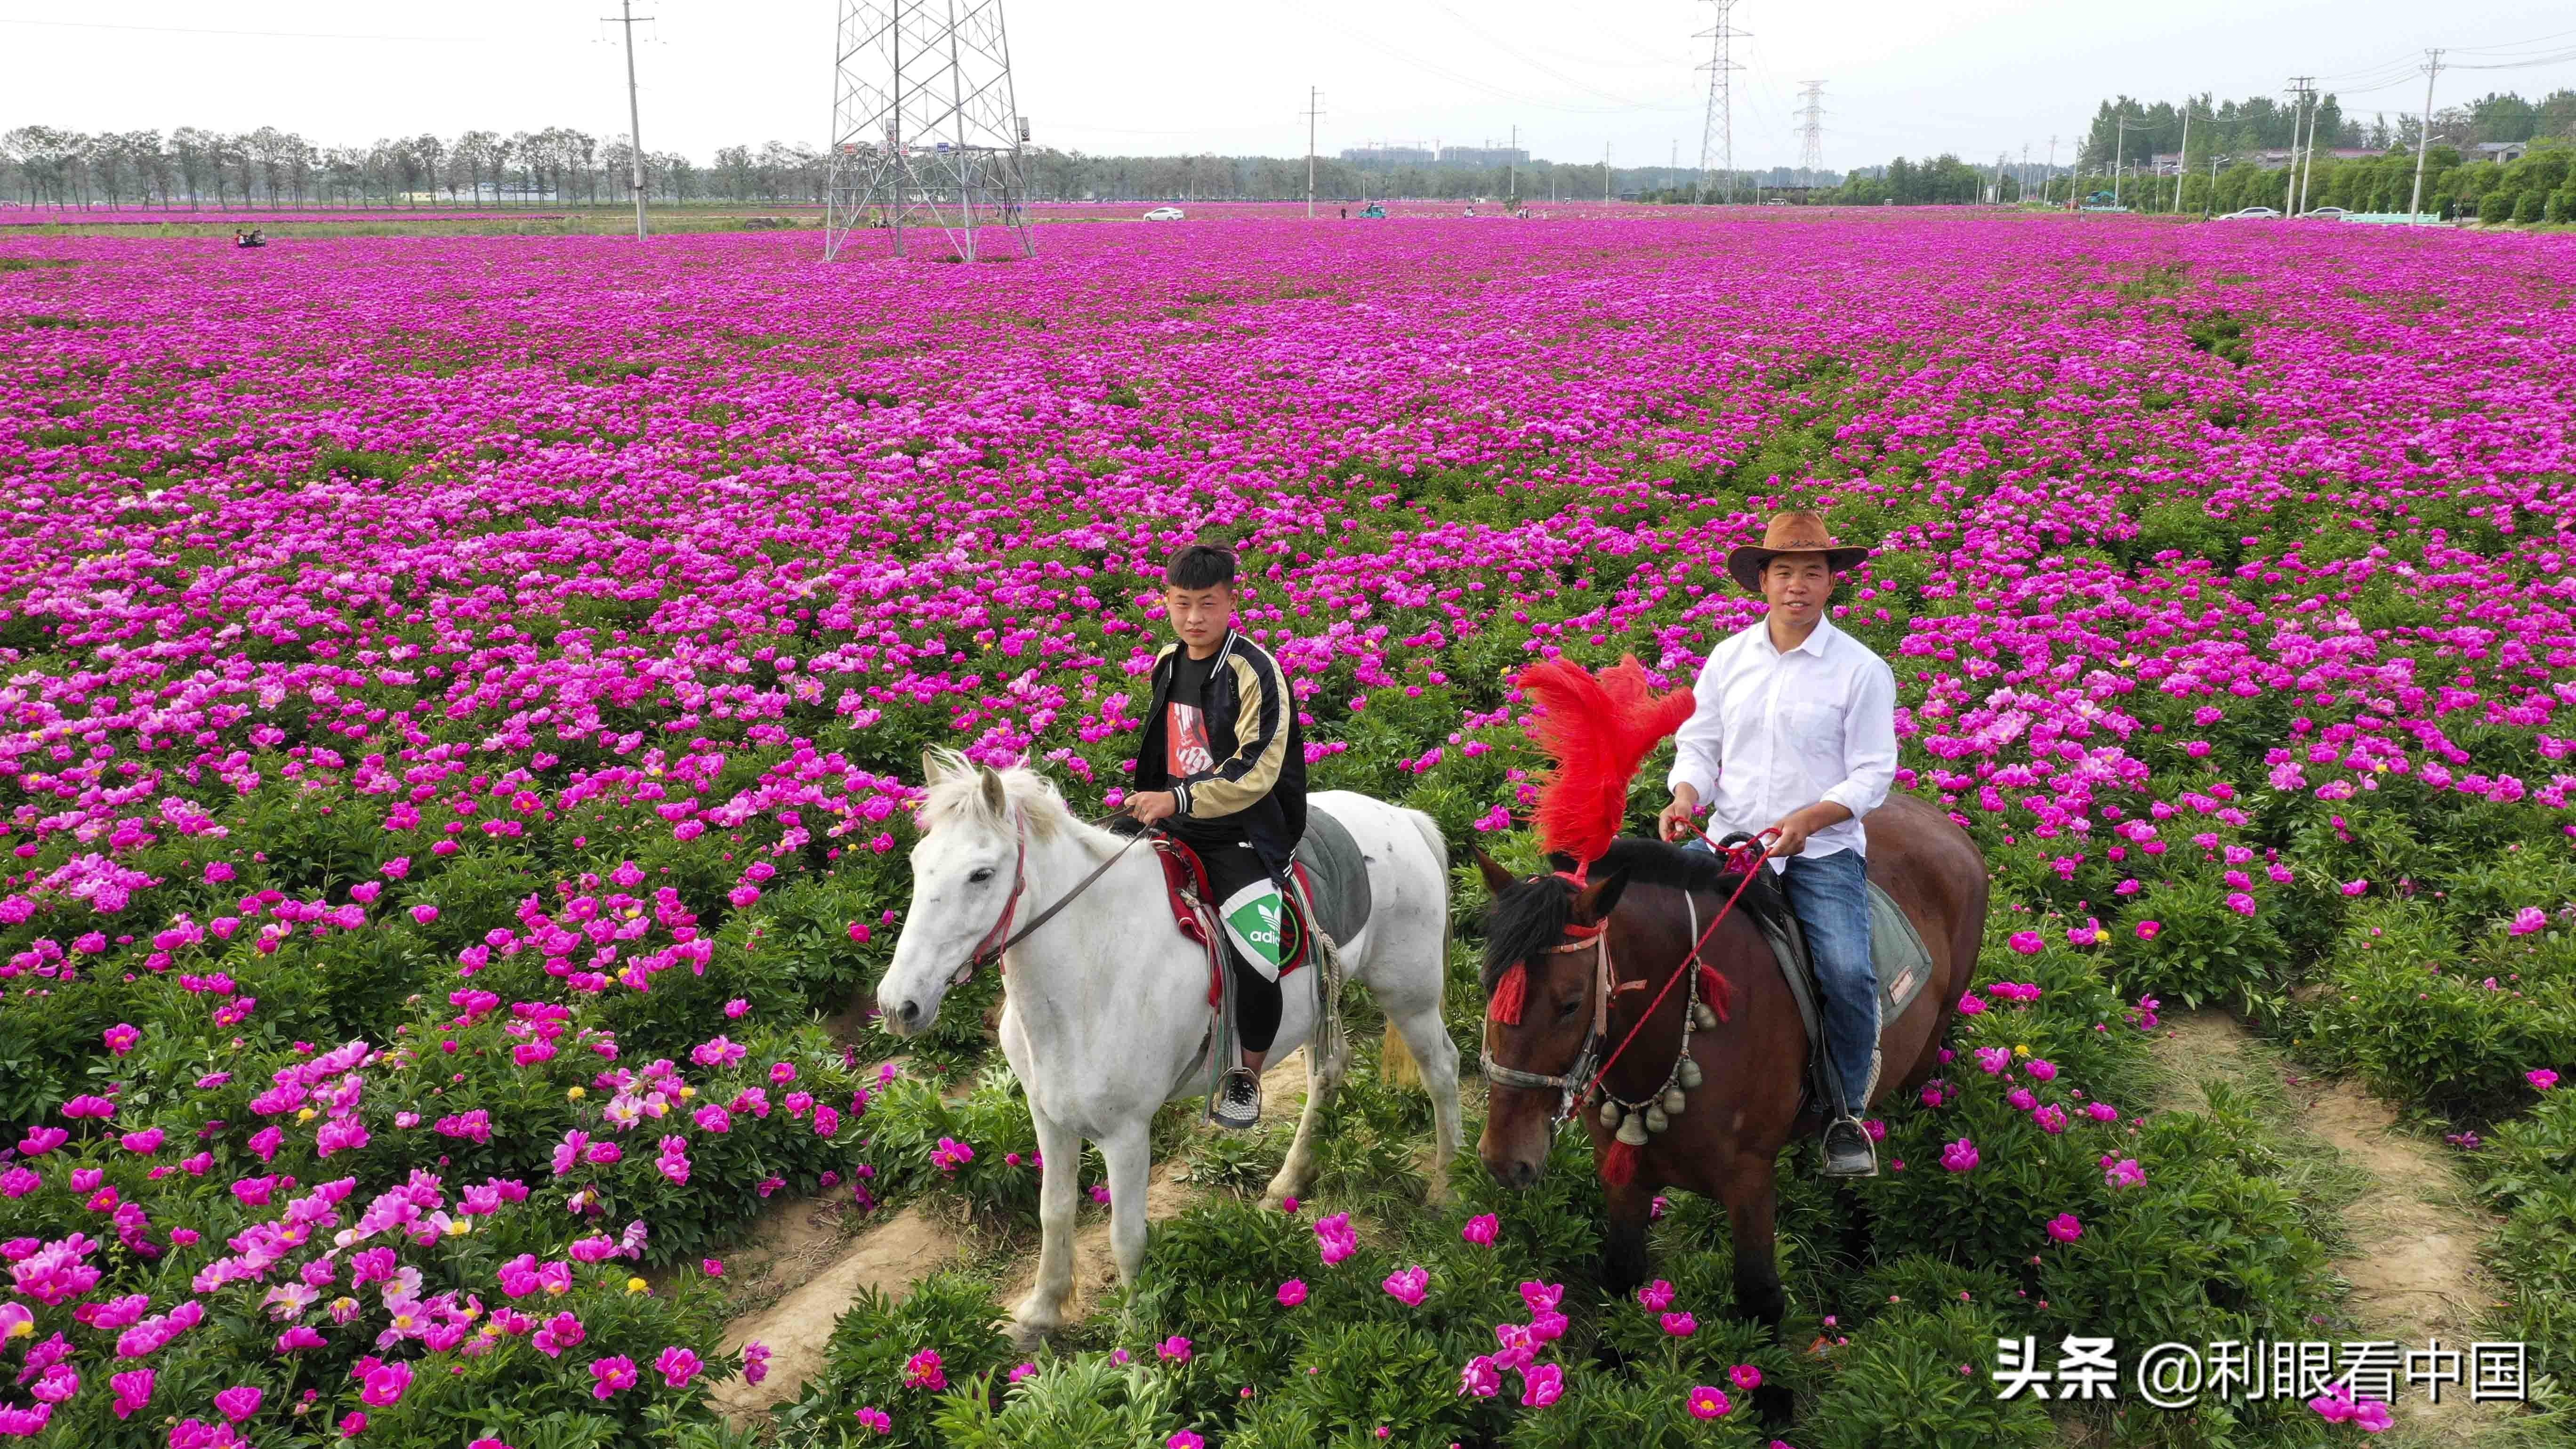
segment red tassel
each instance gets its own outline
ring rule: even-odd
[[[1731,983],[1713,966],[1703,963],[1697,968],[1700,974],[1698,985],[1701,997],[1709,1005],[1722,1022],[1731,1020],[1729,1009]]]
[[[1634,1180],[1640,1150],[1629,1143],[1614,1139],[1599,1156],[1598,1171],[1603,1182],[1610,1187],[1625,1187]]]
[[[1521,1019],[1526,987],[1526,972],[1523,964],[1515,963],[1500,980],[1489,1007],[1489,1015],[1492,1020],[1505,1025],[1518,1025]]]

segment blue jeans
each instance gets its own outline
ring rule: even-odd
[[[1824,998],[1821,1007],[1829,1061],[1843,1084],[1846,1101],[1853,1116],[1865,1115],[1871,1060],[1880,1036],[1880,1003],[1872,956],[1871,926],[1864,858],[1856,851],[1844,850],[1827,855],[1787,857],[1785,865],[1786,896],[1799,925]],[[1711,848],[1694,836],[1684,848],[1706,851]]]

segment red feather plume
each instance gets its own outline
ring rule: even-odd
[[[1606,854],[1624,816],[1630,783],[1643,756],[1690,717],[1695,697],[1687,687],[1655,695],[1636,656],[1627,655],[1616,665],[1593,674],[1565,657],[1548,660],[1524,670],[1514,683],[1545,712],[1534,714],[1527,728],[1555,765],[1544,780],[1534,818],[1542,848],[1586,865]]]

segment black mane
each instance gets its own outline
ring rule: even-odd
[[[1551,874],[1530,878],[1494,898],[1486,912],[1486,947],[1481,986],[1489,997],[1504,971],[1563,941],[1576,888],[1569,882]],[[1604,857],[1592,863],[1587,877],[1597,880],[1623,875],[1630,884],[1654,885],[1731,897],[1741,881],[1741,873],[1726,869],[1723,857],[1643,837],[1623,836],[1614,839]],[[1745,886],[1737,907],[1758,917],[1786,915],[1787,906],[1771,870],[1757,868],[1755,881]],[[1549,855],[1550,869],[1571,871],[1576,864],[1568,855]]]

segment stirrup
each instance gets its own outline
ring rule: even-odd
[[[1873,1145],[1857,1117],[1845,1116],[1829,1124],[1825,1130],[1822,1145],[1822,1175],[1829,1177],[1868,1177],[1877,1175],[1878,1169]]]

